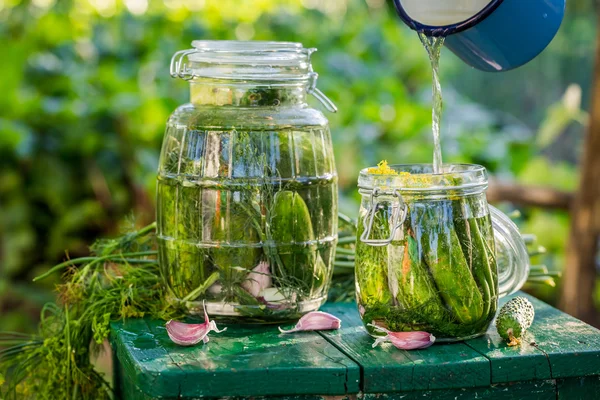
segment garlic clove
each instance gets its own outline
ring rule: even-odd
[[[333,315],[319,311],[314,311],[305,315],[301,318],[293,329],[285,331],[279,327],[280,333],[289,333],[301,331],[310,331],[333,330],[339,329],[341,326],[341,320]]]
[[[431,333],[421,331],[407,332],[392,332],[386,329],[373,324],[368,324],[368,326],[375,328],[378,332],[385,333],[387,336],[380,337],[375,340],[372,347],[374,348],[381,343],[388,342],[392,343],[397,349],[408,350],[423,349],[432,346],[436,339]]]
[[[249,273],[246,279],[241,285],[243,289],[255,297],[259,297],[262,291],[272,286],[272,279],[269,264],[266,262],[262,261]]]
[[[205,304],[203,304],[204,308],[205,322],[201,324],[189,324],[171,320],[165,324],[169,338],[175,343],[182,346],[192,346],[198,344],[201,340],[206,344],[209,340],[208,334],[212,331],[219,333],[225,331],[227,328],[220,330],[217,327],[215,321],[209,320]]]

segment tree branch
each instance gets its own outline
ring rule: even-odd
[[[589,323],[596,324],[600,323],[600,319],[595,309],[593,299],[594,288],[597,276],[596,271],[596,258],[598,250],[598,239],[600,235],[600,187],[599,183],[600,175],[600,136],[600,30],[596,39],[596,58],[592,89],[592,100],[589,123],[583,148],[584,152],[581,167],[579,189],[572,205],[571,217],[571,228],[567,253],[567,261],[563,280],[560,307],[566,312]],[[600,8],[597,17],[600,22]]]
[[[491,180],[487,194],[488,202],[495,203],[505,201],[524,206],[530,206],[551,209],[569,210],[573,201],[574,197],[573,193],[543,187],[531,186],[527,186],[514,183],[502,182]]]

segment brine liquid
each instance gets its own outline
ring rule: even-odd
[[[427,51],[431,63],[432,71],[432,82],[433,80],[432,91],[433,104],[432,111],[432,128],[434,145],[433,164],[433,169],[434,173],[441,173],[443,164],[442,156],[440,132],[441,128],[441,120],[443,108],[443,101],[442,92],[439,74],[439,64],[441,52],[445,39],[444,37],[430,37],[420,32],[419,37],[424,46]]]
[[[432,333],[439,341],[453,341],[474,337],[484,333],[495,315],[498,297],[498,280],[491,221],[484,195],[452,200],[414,200],[405,198],[409,211],[402,229],[397,231],[391,245],[376,247],[357,242],[356,263],[357,300],[362,320],[370,334],[379,336],[371,324],[393,331],[424,331]],[[393,213],[392,208],[384,207],[375,214],[371,231],[371,239],[386,239],[390,234],[388,219]],[[358,236],[362,233],[364,219],[366,214],[363,209],[358,222]]]
[[[242,317],[259,322],[285,320],[316,309],[324,302],[329,284],[337,239],[337,184],[328,130],[312,128],[275,131],[212,130],[171,127],[164,145],[158,179],[157,212],[159,253],[162,272],[172,294],[192,306],[191,312],[201,314],[204,301],[209,313],[216,317]],[[267,265],[266,270],[252,273],[261,263]]]

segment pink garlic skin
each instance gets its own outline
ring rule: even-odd
[[[280,333],[289,333],[301,331],[310,331],[333,330],[339,329],[341,326],[341,320],[333,315],[319,311],[314,311],[305,315],[301,318],[293,329],[285,331],[279,327]]]
[[[171,320],[167,322],[165,326],[170,339],[175,343],[182,346],[192,346],[197,344],[201,341],[207,344],[209,340],[208,333],[212,331],[219,333],[225,331],[227,328],[220,330],[217,327],[215,321],[210,321],[207,313],[205,304],[203,304],[204,308],[205,322],[202,324],[188,324]]]
[[[272,286],[272,279],[269,264],[266,262],[262,261],[249,273],[245,281],[241,283],[242,288],[254,297],[258,298],[263,290]]]
[[[361,305],[359,305],[359,314],[361,317],[361,319],[364,315],[366,311],[366,309]]]
[[[210,286],[207,290],[208,293],[213,295],[217,295],[221,294],[222,290],[223,289],[221,284],[217,282]]]
[[[397,348],[403,350],[409,350],[424,349],[433,345],[436,339],[433,335],[427,332],[418,331],[412,332],[392,332],[384,328],[371,324],[367,324],[372,327],[373,327],[378,331],[386,334],[386,336],[377,338],[372,347],[374,348],[378,345],[385,342],[390,342]]]
[[[391,333],[387,336],[389,340],[396,348],[405,350],[424,349],[430,347],[435,341],[435,337],[427,332],[417,331],[419,332],[403,332]]]

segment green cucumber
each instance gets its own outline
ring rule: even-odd
[[[203,283],[210,274],[209,269],[210,265],[207,261],[207,255],[205,249],[194,246],[201,232],[200,222],[192,219],[184,219],[192,213],[193,203],[188,203],[191,199],[191,190],[179,184],[171,185],[161,180],[158,189],[160,227],[159,234],[165,238],[164,244],[160,249],[160,263],[161,271],[173,293],[179,298],[184,298],[193,290]]]
[[[298,193],[286,190],[275,193],[270,218],[270,232],[273,239],[278,245],[277,250],[277,255],[283,269],[280,273],[281,277],[291,277],[307,285],[309,291],[312,284],[316,259],[316,247],[314,243],[314,234],[309,211],[307,205]]]
[[[491,276],[488,278],[494,299],[494,303],[497,305],[499,287],[498,286],[498,265],[496,255],[496,249],[493,225],[491,215],[487,215],[487,216],[476,219],[479,230],[483,239],[484,247],[485,247],[489,262]]]
[[[249,271],[256,266],[260,260],[261,249],[258,245],[260,242],[260,237],[250,220],[250,218],[241,208],[233,206],[230,211],[230,216],[222,218],[228,223],[222,225],[220,220],[215,218],[212,228],[212,239],[217,242],[226,243],[234,243],[239,245],[239,247],[217,247],[212,250],[212,259],[215,265],[222,268],[240,267]]]
[[[459,322],[467,324],[475,322],[481,318],[483,313],[483,298],[480,292],[462,251],[460,241],[454,227],[452,215],[452,202],[444,200],[433,202],[416,202],[412,204],[411,211],[412,228],[423,250],[424,257],[443,300],[454,316]]]
[[[496,321],[496,325],[499,335],[508,342],[510,346],[519,344],[524,332],[531,326],[535,314],[533,306],[528,299],[521,297],[516,297],[508,302],[501,308]]]
[[[273,144],[277,147],[278,153],[275,168],[278,176],[285,178],[315,176],[320,176],[334,170],[334,165],[332,164],[333,154],[329,152],[323,144],[321,134],[316,130],[312,132],[291,131],[282,131],[272,139],[277,141]]]
[[[314,268],[312,283],[311,294],[317,297],[324,295],[325,285],[328,280],[328,271],[325,262],[324,262],[320,253],[317,253],[316,262]]]
[[[212,225],[212,240],[227,245],[222,247],[215,247],[210,249],[211,258],[214,266],[220,271],[220,281],[223,285],[223,289],[228,298],[239,298],[239,295],[232,290],[247,278],[247,274],[259,263],[263,253],[260,245],[260,234],[252,223],[252,216],[249,216],[245,209],[233,203],[228,209],[222,208],[220,212],[228,214],[219,216],[217,211]],[[217,203],[217,210],[221,204]]]
[[[496,267],[493,256],[488,253],[487,244],[480,230],[477,218],[470,216],[474,211],[471,207],[471,199],[462,199],[453,201],[453,219],[454,227],[456,232],[468,266],[482,294],[483,300],[483,317],[487,316],[496,311],[496,280],[492,271]]]
[[[361,215],[358,222],[357,231],[356,256],[355,274],[358,290],[357,295],[359,303],[366,308],[388,309],[388,304],[391,304],[393,298],[389,289],[387,273],[388,265],[388,246],[373,246],[363,243],[360,239],[364,231],[364,219],[370,217],[367,215]],[[389,224],[387,214],[385,210],[376,210],[369,238],[372,239],[384,239],[390,236]]]
[[[397,299],[404,309],[410,312],[418,313],[420,319],[430,323],[435,324],[443,320],[447,312],[439,295],[432,278],[426,266],[422,261],[417,242],[413,237],[408,235],[404,247],[404,255],[402,261],[402,265],[393,267],[399,271],[398,281],[399,287]]]

